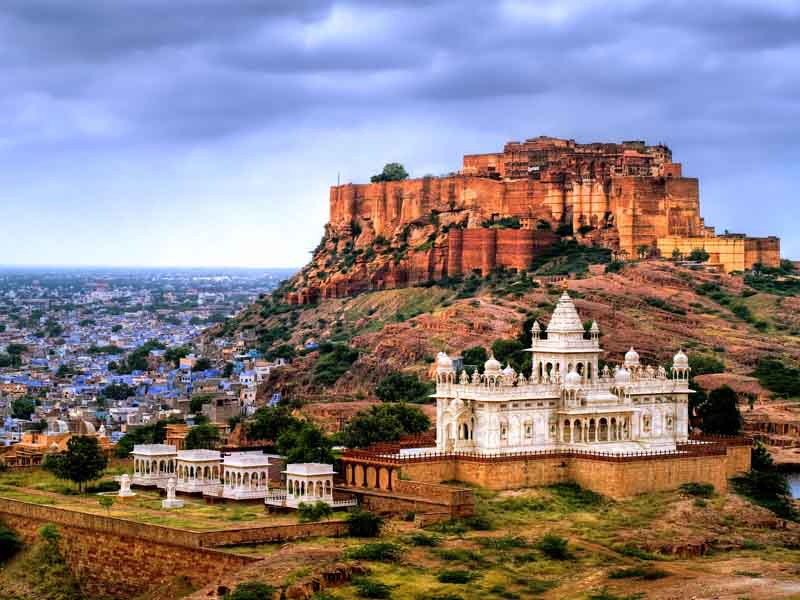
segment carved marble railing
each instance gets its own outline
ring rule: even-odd
[[[437,383],[436,396],[454,397],[458,396],[464,399],[485,400],[542,400],[555,399],[561,396],[562,385],[557,383],[529,383],[513,385],[496,385],[480,382],[476,383]],[[644,377],[635,379],[623,385],[626,394],[667,394],[679,392],[686,393],[690,392],[687,380],[679,379],[648,378]],[[610,392],[619,385],[613,378],[601,378],[595,381],[582,383],[578,388],[579,393],[584,395],[591,392]]]

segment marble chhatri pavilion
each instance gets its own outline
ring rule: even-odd
[[[438,354],[436,375],[437,423],[437,449],[441,451],[461,451],[491,454],[566,449],[628,454],[633,452],[671,450],[688,439],[689,364],[687,355],[681,351],[675,355],[670,375],[663,367],[643,366],[633,348],[626,354],[624,364],[611,370],[607,367],[598,368],[602,353],[597,322],[587,333],[571,299],[565,290],[545,331],[535,322],[532,332],[532,374],[518,374],[509,365],[505,368],[493,357],[486,361],[483,374],[456,373],[450,358],[443,352]]]

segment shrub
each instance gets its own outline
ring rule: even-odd
[[[320,344],[320,356],[314,366],[313,377],[314,383],[318,385],[327,386],[335,384],[342,375],[347,372],[354,362],[358,359],[359,353],[357,349],[352,349],[346,345],[342,344]]]
[[[479,538],[477,541],[480,545],[486,548],[491,548],[497,550],[507,550],[517,548],[523,548],[528,547],[529,543],[524,537],[508,535],[509,536],[495,537],[489,537]]]
[[[537,549],[541,551],[547,557],[554,560],[565,560],[573,557],[568,548],[568,541],[562,537],[551,534],[545,534],[537,545]]]
[[[333,508],[325,502],[319,501],[310,504],[301,502],[298,506],[299,522],[308,522],[317,521],[330,516],[333,514]]]
[[[599,494],[583,488],[576,483],[572,482],[550,485],[549,489],[564,506],[568,510],[583,510],[597,506],[603,502],[603,497]]]
[[[366,560],[388,562],[392,562],[398,560],[401,554],[401,547],[395,544],[384,542],[377,542],[362,545],[348,550],[346,554],[348,558],[360,560]]]
[[[692,482],[681,484],[680,489],[683,493],[700,498],[711,498],[714,494],[714,486],[711,484],[707,484]]]
[[[271,600],[275,592],[273,587],[264,583],[256,581],[248,581],[238,584],[235,590],[225,595],[223,600]]]
[[[763,357],[759,359],[755,371],[751,374],[756,377],[762,385],[778,396],[786,398],[800,396],[800,368],[793,367],[785,365],[780,359]]]
[[[377,537],[380,533],[383,524],[383,520],[380,516],[370,512],[361,510],[356,510],[348,515],[347,519],[349,535],[355,537]]]
[[[486,559],[479,553],[475,551],[461,548],[452,548],[448,549],[442,549],[435,552],[441,560],[452,562],[470,563],[477,566],[486,564]]]
[[[15,555],[21,549],[22,544],[15,532],[7,527],[4,523],[0,522],[0,563],[4,563]]]
[[[441,538],[438,536],[420,532],[411,535],[407,538],[407,542],[415,546],[436,547],[441,544]]]
[[[357,592],[360,597],[383,599],[390,598],[391,594],[391,588],[387,584],[366,578],[360,578],[354,581]]]
[[[648,565],[629,567],[611,571],[608,576],[611,579],[638,578],[646,580],[655,580],[667,577],[669,573],[661,569]]]
[[[463,584],[468,583],[478,577],[478,575],[472,571],[460,569],[453,570],[444,570],[438,573],[437,580],[442,583],[446,583]]]

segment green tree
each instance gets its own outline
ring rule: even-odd
[[[345,427],[340,436],[345,445],[356,448],[363,448],[379,442],[398,441],[401,436],[409,434],[418,434],[428,430],[430,426],[430,419],[417,408],[403,403],[385,403],[356,414]]]
[[[186,345],[182,345],[169,348],[165,351],[164,356],[165,361],[172,364],[176,369],[179,365],[180,359],[186,357],[191,352],[191,348]]]
[[[647,245],[639,245],[636,249],[637,255],[639,259],[643,259],[647,258],[650,252],[650,247]]]
[[[96,438],[84,436],[72,436],[67,444],[67,450],[62,454],[48,456],[44,465],[45,469],[53,473],[57,478],[72,481],[78,485],[79,492],[83,492],[84,483],[100,478],[107,465],[107,459],[100,448]]]
[[[215,449],[219,443],[219,431],[217,427],[209,423],[205,423],[192,427],[189,431],[186,437],[185,442],[186,449]]]
[[[112,326],[111,330],[113,333],[117,333],[121,331],[122,329],[122,325],[118,324],[116,324]]]
[[[742,417],[739,410],[737,397],[735,391],[728,386],[723,386],[710,392],[707,401],[698,407],[698,413],[702,420],[702,429],[705,433],[723,435],[738,435],[742,428]]]
[[[12,403],[12,417],[18,419],[23,419],[28,420],[35,409],[35,401],[30,398],[23,397],[14,400]]]
[[[375,393],[378,398],[385,402],[430,403],[429,394],[433,393],[433,385],[419,380],[415,375],[394,372],[381,379],[375,389]]]
[[[197,359],[193,368],[194,371],[204,371],[212,368],[212,365],[210,359],[203,357]]]
[[[312,462],[330,464],[334,461],[332,450],[332,441],[325,435],[323,431],[314,425],[304,421],[299,421],[295,425],[284,431],[278,436],[277,445],[278,452],[286,457],[286,463],[303,463]]]
[[[681,261],[683,257],[682,253],[679,248],[675,247],[672,252],[671,255],[671,259],[674,261]]]
[[[706,262],[710,259],[710,254],[706,250],[702,248],[694,248],[687,257],[688,261],[701,262]]]
[[[257,410],[249,421],[245,425],[245,430],[247,437],[251,440],[265,440],[276,441],[279,435],[284,431],[297,425],[299,420],[292,416],[285,406],[277,406],[273,407],[262,407]]]
[[[114,400],[123,400],[136,395],[136,388],[125,383],[121,383],[119,384],[111,384],[105,387],[102,391],[102,395],[107,398]]]
[[[476,346],[465,350],[462,354],[463,362],[464,366],[473,366],[481,372],[484,364],[488,358],[488,354],[485,348],[480,346]]]
[[[398,181],[407,179],[409,175],[403,165],[399,163],[394,162],[392,163],[387,163],[380,174],[375,175],[371,177],[371,183],[379,182]]]
[[[214,394],[198,394],[200,395],[193,396],[190,401],[190,405],[189,409],[191,414],[197,414],[201,412],[203,405],[211,402],[214,398]]]

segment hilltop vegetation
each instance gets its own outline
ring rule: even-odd
[[[291,306],[284,301],[292,286],[290,281],[217,329],[212,335],[245,334],[266,354],[293,355],[293,364],[270,382],[290,400],[301,402],[315,397],[323,389],[339,399],[373,399],[375,387],[389,374],[396,373],[429,383],[433,359],[441,349],[455,356],[480,347],[518,370],[529,368],[523,348],[530,343],[529,328],[535,319],[545,326],[561,292],[560,286],[536,281],[537,274],[499,270],[484,278],[476,275],[409,288],[363,293],[349,298],[329,299],[313,305]],[[645,362],[669,365],[676,350],[684,347],[693,361],[694,374],[725,371],[746,375],[755,373],[765,387],[784,397],[799,395],[792,376],[800,363],[800,298],[792,292],[795,276],[786,265],[780,272],[762,269],[742,275],[725,275],[663,261],[650,260],[632,263],[606,263],[605,273],[576,269],[584,274],[569,282],[569,290],[583,319],[598,321],[607,363],[617,363],[630,346],[636,347]],[[540,258],[540,267],[555,274],[564,263],[574,272],[576,264],[602,263],[608,256],[568,252]],[[317,349],[302,349],[310,339],[319,343]],[[475,352],[464,364],[474,364]]]

